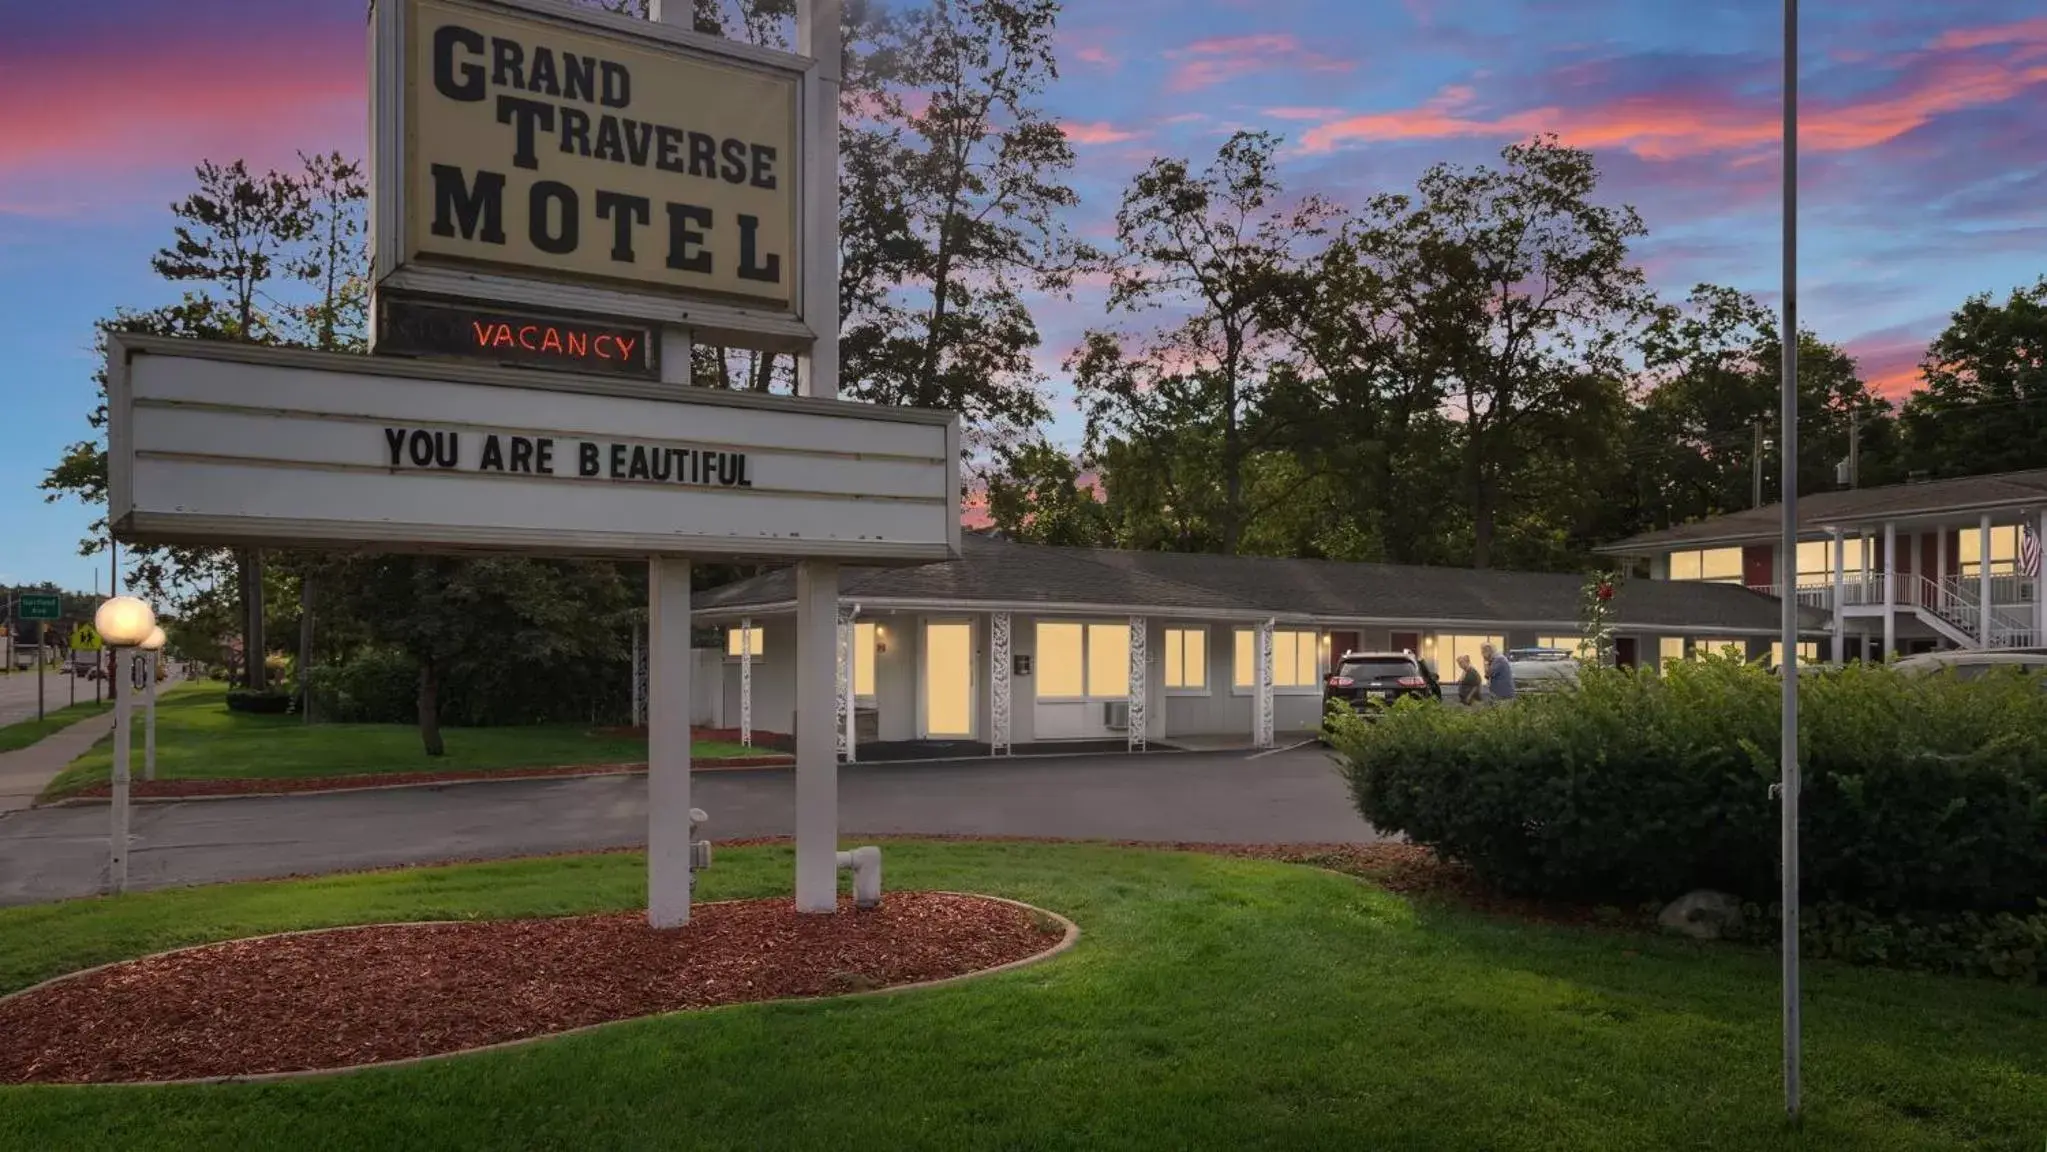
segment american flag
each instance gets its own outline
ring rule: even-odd
[[[2041,542],[2038,532],[2033,524],[2027,523],[2022,526],[2018,560],[2020,573],[2036,578],[2040,575],[2041,561]]]

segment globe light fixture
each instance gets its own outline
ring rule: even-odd
[[[147,604],[138,598],[127,596],[117,596],[106,600],[96,611],[93,624],[106,645],[118,648],[134,647],[146,640],[156,626],[154,612]]]
[[[153,625],[149,634],[138,646],[145,651],[156,652],[162,649],[167,641],[167,636],[160,625]]]

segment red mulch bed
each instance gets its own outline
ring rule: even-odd
[[[962,975],[1037,955],[1059,942],[1063,928],[1014,905],[979,897],[927,892],[891,892],[877,911],[854,912],[848,899],[835,916],[799,916],[789,898],[700,904],[684,929],[656,932],[639,912],[561,918],[361,927],[216,944],[133,961],[66,979],[0,1002],[0,1083],[156,1081],[334,1068],[452,1052],[641,1016],[744,1002],[843,994]]]
[[[647,771],[644,762],[470,771],[370,773],[321,777],[168,779],[151,781],[131,780],[131,797],[179,797],[255,795],[503,779],[562,777]],[[791,756],[770,754],[756,757],[693,758],[692,770],[714,770],[744,768],[787,767],[794,763]],[[110,795],[112,785],[102,783],[67,793],[63,798],[85,797],[102,798]]]

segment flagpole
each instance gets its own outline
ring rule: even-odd
[[[1781,486],[1779,563],[1786,575],[1780,603],[1782,696],[1780,777],[1783,1079],[1787,1114],[1794,1120],[1800,1116],[1802,1056],[1799,947],[1799,798],[1801,784],[1798,745],[1798,601],[1789,585],[1797,554],[1798,407],[1797,358],[1799,335],[1796,286],[1798,45],[1798,0],[1784,0],[1782,245],[1783,313],[1781,330],[1782,374],[1780,385]]]

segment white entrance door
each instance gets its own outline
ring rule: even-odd
[[[924,627],[923,655],[924,735],[933,738],[971,738],[974,733],[974,694],[973,625],[968,622],[927,622]]]

